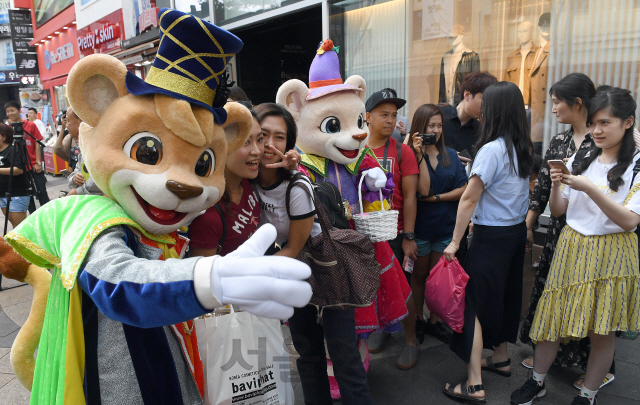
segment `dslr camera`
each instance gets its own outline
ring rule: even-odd
[[[436,134],[419,134],[418,137],[420,137],[422,140],[422,144],[425,145],[434,145],[436,144],[437,138]]]
[[[14,138],[21,139],[24,137],[24,132],[23,123],[21,122],[17,122],[9,124],[13,127]]]

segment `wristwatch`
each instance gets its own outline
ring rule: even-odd
[[[415,235],[414,232],[406,232],[404,233],[403,234],[403,238],[411,241],[415,239]]]
[[[440,202],[440,195],[438,194],[435,195],[436,199],[436,202]]]

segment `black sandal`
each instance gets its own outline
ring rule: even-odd
[[[505,377],[509,377],[512,375],[511,371],[505,371],[499,370],[497,369],[508,366],[512,363],[510,359],[499,363],[493,363],[492,355],[486,358],[487,366],[480,369],[490,371]]]
[[[487,402],[485,397],[480,398],[472,397],[471,398],[470,394],[475,392],[484,390],[484,385],[480,384],[472,386],[467,386],[467,382],[465,381],[460,383],[461,389],[461,394],[455,393],[455,387],[459,384],[449,384],[449,388],[443,388],[444,394],[454,399],[468,401],[475,403],[479,403],[483,404]]]

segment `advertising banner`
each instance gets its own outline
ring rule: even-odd
[[[34,0],[35,13],[36,19],[36,26],[39,27],[51,19],[65,9],[73,4],[75,0]]]
[[[122,10],[123,16],[124,36],[123,40],[128,40],[137,36],[139,36],[149,30],[158,26],[158,8],[149,0],[123,0],[123,6]]]
[[[449,35],[453,27],[454,15],[454,0],[422,0],[423,7],[422,12],[422,40],[426,40],[440,38]]]
[[[16,82],[19,80],[16,70],[16,62],[11,40],[11,28],[9,18],[9,10],[11,6],[10,1],[6,0],[0,0],[0,85],[2,84]]]
[[[107,53],[121,49],[122,20],[122,13],[120,9],[78,30],[77,35],[77,44],[80,54],[80,58],[96,53]]]

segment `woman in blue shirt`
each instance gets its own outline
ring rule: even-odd
[[[438,107],[432,104],[424,104],[417,109],[413,117],[411,127],[418,131],[410,136],[409,144],[413,146],[420,170],[417,190],[419,195],[415,230],[418,255],[411,279],[411,287],[417,314],[421,314],[424,303],[425,284],[431,270],[439,260],[452,237],[455,224],[458,202],[466,187],[467,179],[465,169],[454,150],[446,147],[444,142],[442,113]],[[427,324],[419,315],[416,324],[416,335],[421,344],[426,332],[449,344],[450,334],[444,327],[436,315],[432,314]],[[435,134],[435,144],[425,144],[419,134]]]
[[[469,276],[466,292],[464,325],[462,334],[454,333],[451,347],[461,359],[468,363],[468,379],[457,385],[447,384],[443,390],[448,396],[475,402],[484,402],[485,395],[481,374],[481,368],[506,376],[511,376],[510,361],[507,355],[507,342],[516,342],[519,323],[522,294],[522,277],[526,240],[526,227],[525,220],[528,207],[529,177],[533,161],[533,147],[522,95],[517,86],[509,82],[499,82],[488,87],[483,94],[482,123],[476,148],[477,152],[471,168],[469,184],[460,201],[455,228],[451,242],[444,252],[446,260],[453,260],[469,221],[473,222],[473,237],[465,264],[465,269]],[[494,350],[493,356],[481,360],[483,346]]]

